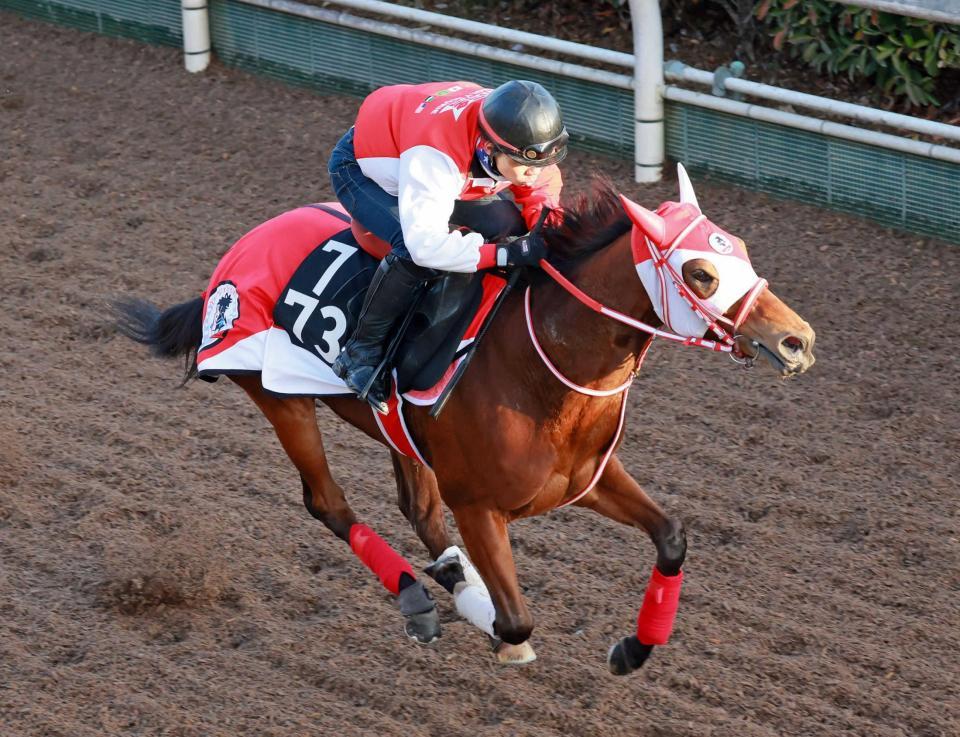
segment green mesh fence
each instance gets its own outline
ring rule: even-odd
[[[667,106],[667,152],[672,158],[682,161],[693,172],[709,175],[768,193],[870,217],[885,224],[960,242],[960,165],[935,160],[753,120],[670,101]]]
[[[274,77],[285,82],[362,96],[376,87],[391,84],[450,79],[468,79],[487,86],[495,86],[510,79],[522,78],[540,82],[554,93],[563,110],[575,142],[592,150],[611,155],[633,154],[633,100],[630,92],[429,47],[226,0],[211,0],[211,26],[212,42],[218,57],[226,63]]]
[[[885,224],[960,242],[960,166],[672,102],[667,105],[666,153],[697,173],[790,199],[809,202],[873,218]],[[290,83],[325,91],[361,96],[382,84],[464,78],[490,86],[518,77],[539,81],[555,94],[564,111],[575,146],[630,160],[633,156],[633,100],[630,92],[380,36],[228,0],[211,0],[211,34],[215,53],[223,63]],[[180,0],[0,0],[0,6],[33,17],[92,31],[135,38],[152,43],[180,45]]]
[[[27,17],[112,36],[131,38],[149,43],[174,46],[182,46],[182,28],[180,0],[0,0],[0,9],[8,9]]]

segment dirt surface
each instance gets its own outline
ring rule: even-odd
[[[818,331],[818,365],[798,381],[780,382],[766,366],[746,373],[719,356],[663,345],[653,351],[630,401],[624,464],[659,501],[686,520],[691,538],[684,591],[673,641],[630,678],[608,676],[603,658],[610,643],[631,631],[654,555],[644,535],[579,510],[566,510],[512,527],[520,578],[535,614],[537,663],[513,670],[495,666],[482,635],[456,617],[450,598],[431,582],[445,627],[441,641],[421,648],[405,640],[394,602],[345,547],[303,510],[298,479],[257,409],[230,382],[177,389],[178,365],[157,361],[117,335],[105,317],[105,299],[135,293],[167,306],[200,293],[220,254],[246,230],[285,209],[330,197],[325,155],[350,121],[358,102],[289,88],[215,65],[204,75],[186,75],[179,51],[90,35],[0,14],[0,454],[0,732],[4,737],[408,735],[549,735],[946,737],[960,734],[960,576],[956,289],[958,246],[892,232],[865,221],[730,188],[703,185],[698,194],[707,214],[752,245],[755,267]],[[429,561],[396,507],[388,455],[323,409],[320,416],[334,470],[359,512],[418,567]],[[651,207],[674,195],[675,182],[642,188],[631,181],[631,164],[574,154],[565,169],[574,189],[589,170],[604,170],[630,195]]]

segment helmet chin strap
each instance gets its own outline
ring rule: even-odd
[[[492,178],[497,181],[506,181],[506,179],[499,171],[497,167],[493,156],[488,153],[484,145],[484,141],[481,137],[476,144],[475,153],[476,157],[484,171]]]

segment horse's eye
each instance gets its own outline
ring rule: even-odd
[[[713,277],[704,270],[702,269],[698,269],[692,272],[693,278],[700,282],[704,282],[704,283],[712,281]]]

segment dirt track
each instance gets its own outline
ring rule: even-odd
[[[197,295],[224,249],[250,227],[288,208],[329,197],[325,154],[351,120],[357,101],[315,95],[218,67],[199,77],[184,73],[178,52],[41,25],[0,12],[0,564],[0,732],[4,737],[136,735],[228,736],[245,735],[638,735],[659,737],[821,735],[929,737],[960,735],[960,562],[956,304],[960,249],[851,218],[715,185],[697,188],[707,214],[751,245],[757,271],[818,330],[818,363],[807,377],[780,383],[765,366],[747,374],[719,357],[662,345],[651,354],[631,404],[622,458],[647,491],[687,521],[690,537],[686,584],[674,638],[637,675],[618,680],[605,672],[605,648],[631,629],[654,554],[643,535],[575,509],[513,526],[520,577],[537,619],[537,663],[516,670],[496,667],[480,634],[456,617],[450,599],[435,585],[445,627],[443,639],[427,649],[407,643],[391,599],[340,542],[302,509],[298,479],[257,409],[229,382],[177,389],[178,366],[155,361],[114,333],[103,312],[106,298],[132,292],[166,305]],[[334,467],[355,508],[419,567],[426,554],[394,505],[388,455],[324,411],[320,416]],[[574,154],[565,170],[570,181],[599,168],[645,205],[675,197],[673,182],[644,189],[631,182],[629,164]]]

